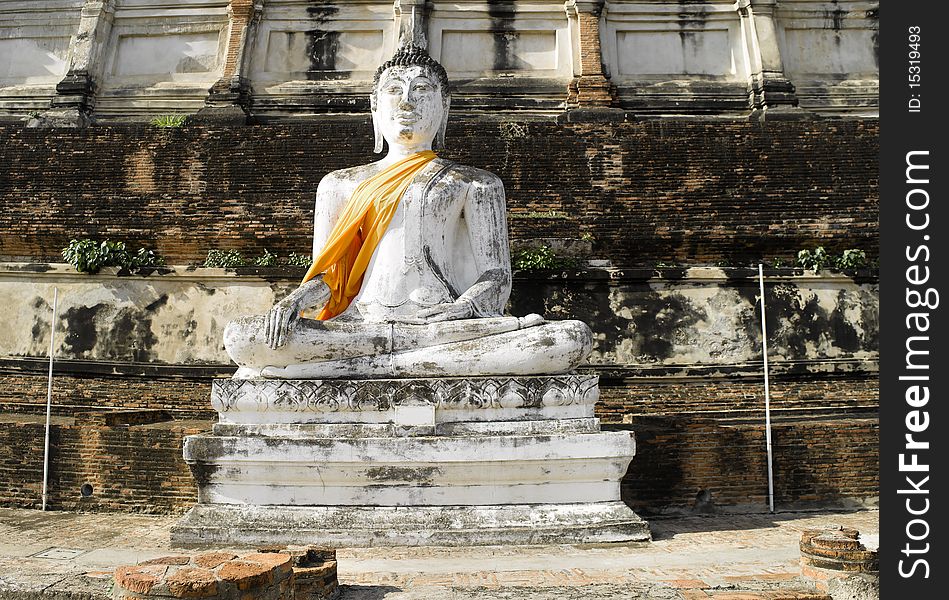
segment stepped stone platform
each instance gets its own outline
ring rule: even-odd
[[[287,543],[345,546],[575,543],[649,541],[648,525],[620,501],[619,483],[636,451],[630,432],[602,432],[592,410],[599,394],[597,376],[567,375],[561,376],[362,380],[224,380],[213,383],[212,404],[221,417],[211,433],[186,437],[184,453],[199,485],[199,501],[172,530],[172,541],[178,545]]]

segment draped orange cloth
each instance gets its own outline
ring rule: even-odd
[[[321,273],[331,292],[331,297],[318,316],[318,320],[326,320],[342,313],[357,295],[362,285],[363,277],[377,246],[393,217],[403,194],[414,177],[437,156],[433,151],[428,150],[414,154],[395,163],[359,184],[345,206],[324,247],[309,269],[301,283],[305,283]]]

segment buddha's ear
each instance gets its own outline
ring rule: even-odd
[[[383,152],[384,146],[384,138],[381,132],[381,129],[378,123],[377,117],[375,111],[372,114],[373,131],[374,135],[374,153],[378,154]]]
[[[436,140],[437,148],[440,150],[444,149],[446,145],[445,138],[450,105],[450,95],[444,99],[444,110],[441,123],[436,136]]]
[[[383,151],[384,141],[379,124],[378,124],[376,108],[376,98],[374,93],[370,96],[371,118],[373,127],[374,143],[374,153],[378,154]]]

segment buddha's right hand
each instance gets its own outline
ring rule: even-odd
[[[318,305],[322,306],[328,300],[330,293],[328,288],[322,280],[311,280],[298,288],[282,300],[276,303],[267,316],[265,332],[267,345],[271,348],[278,348],[286,343],[290,329],[299,318],[302,310]]]

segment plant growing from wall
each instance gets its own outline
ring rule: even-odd
[[[799,266],[817,273],[826,268],[830,267],[839,270],[852,270],[866,267],[869,263],[864,250],[852,249],[844,250],[841,255],[835,256],[828,253],[821,245],[813,250],[803,249],[798,253],[797,262]]]
[[[866,267],[868,263],[866,255],[864,251],[857,249],[848,249],[843,251],[842,255],[836,259],[836,267],[841,270],[852,270]]]
[[[278,265],[278,256],[265,249],[264,254],[256,258],[254,262],[254,266],[269,267],[273,267]]]
[[[164,259],[152,250],[140,248],[134,253],[128,250],[125,243],[107,240],[99,241],[91,239],[73,239],[66,248],[62,250],[63,259],[79,272],[93,274],[98,272],[101,268],[110,266],[119,267],[133,273],[138,272],[146,268],[164,265]]]
[[[798,252],[797,259],[798,266],[811,271],[818,273],[822,270],[834,264],[834,259],[822,246],[818,246],[813,250],[803,249]]]
[[[544,211],[531,211],[523,213],[512,213],[511,218],[530,219],[555,219],[566,220],[570,218],[570,215],[562,211],[559,211],[552,209]]]
[[[312,264],[313,260],[311,256],[305,254],[291,253],[288,258],[286,262],[287,265],[293,267],[308,267]]]
[[[161,128],[179,128],[183,126],[187,119],[187,115],[172,114],[174,115],[161,115],[151,119],[150,124],[153,126]]]
[[[575,258],[571,257],[559,256],[547,245],[519,250],[515,252],[512,258],[512,265],[514,269],[525,271],[534,271],[568,269],[574,269],[578,267],[579,261]]]
[[[207,257],[203,266],[210,268],[232,268],[246,266],[247,262],[242,254],[236,250],[219,250],[215,249],[209,251]]]

